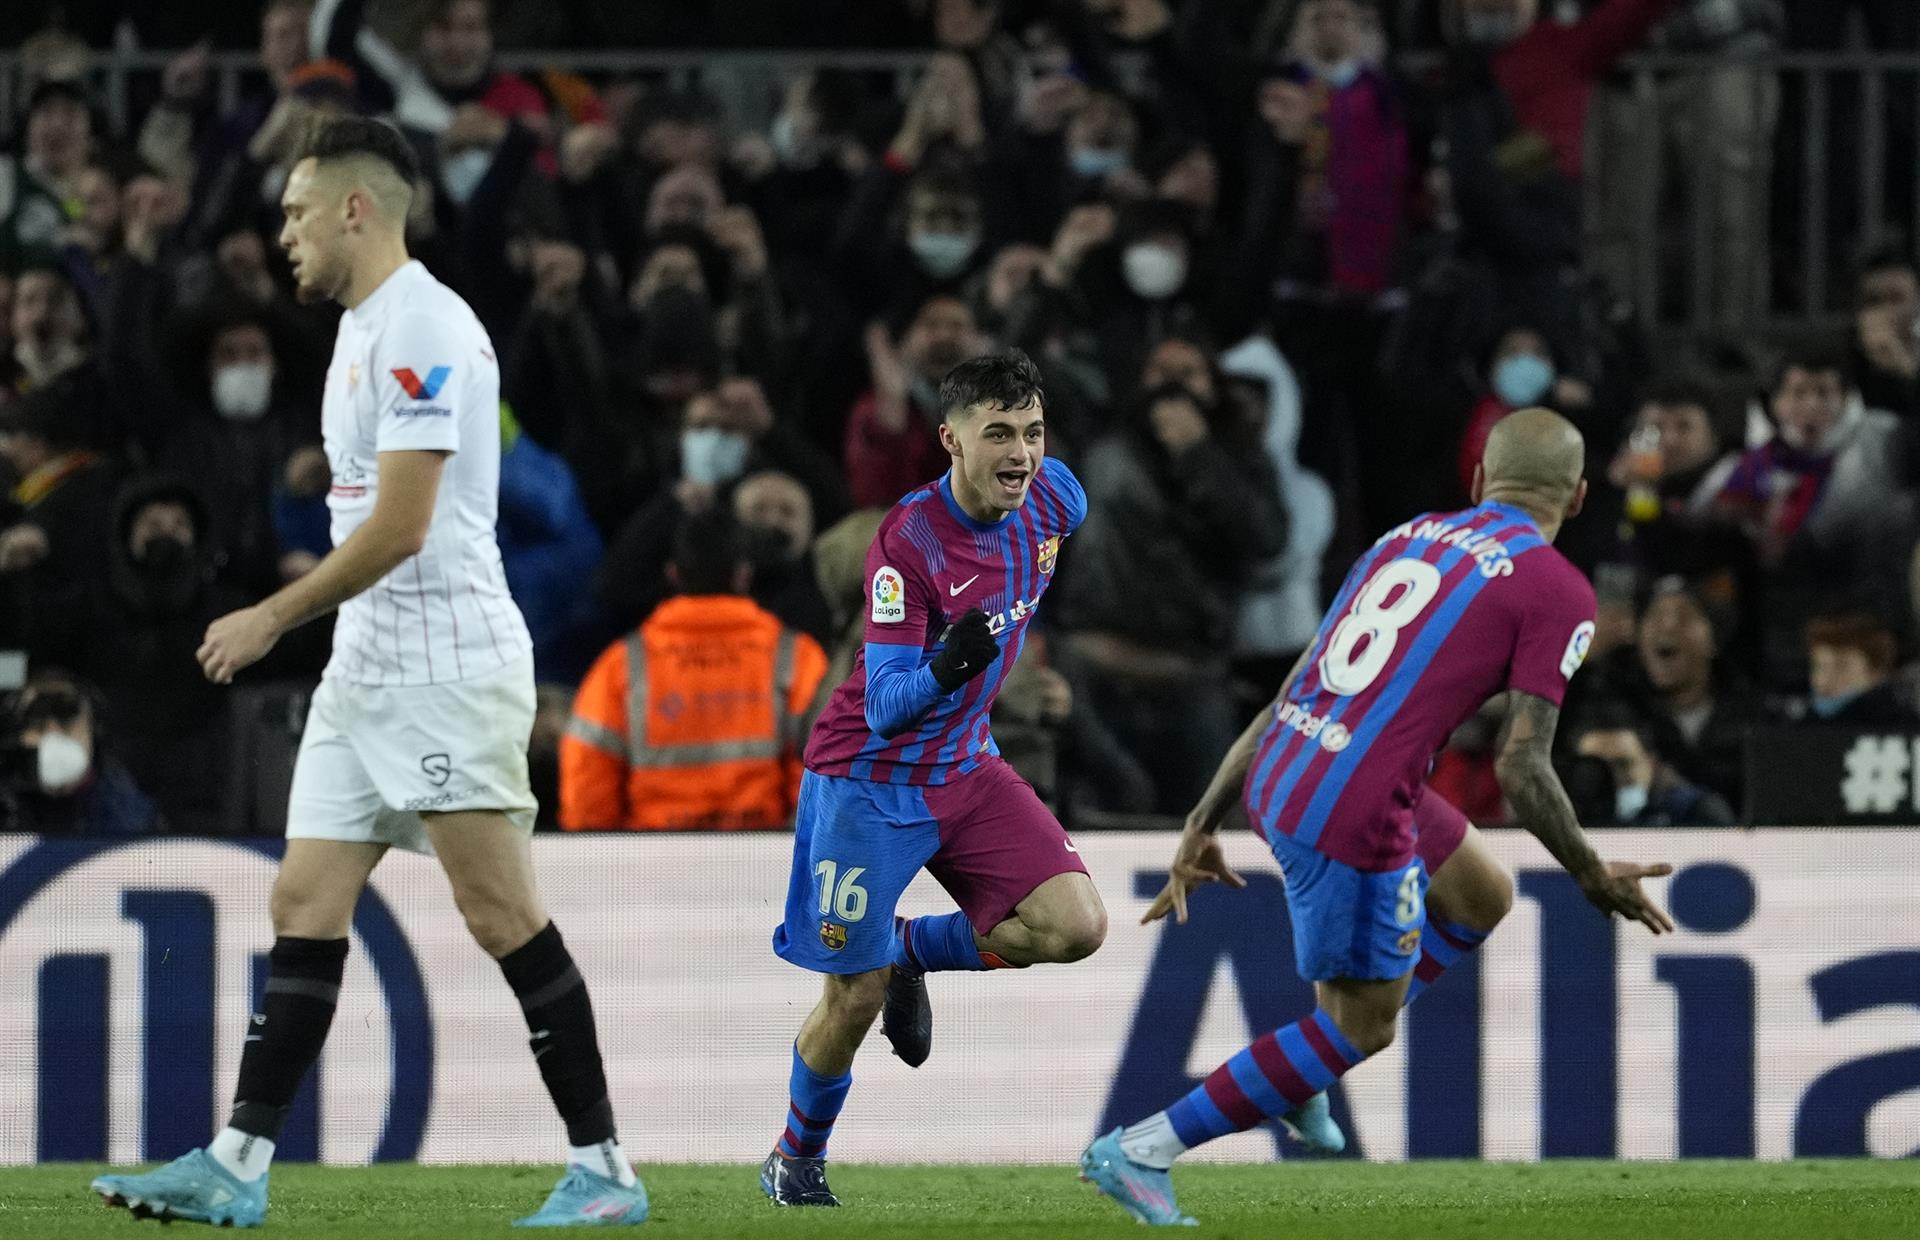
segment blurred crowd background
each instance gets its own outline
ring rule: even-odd
[[[278,243],[278,196],[309,120],[348,112],[390,116],[417,146],[424,171],[409,228],[413,252],[471,303],[493,336],[503,373],[501,540],[509,581],[535,635],[542,702],[531,758],[548,826],[665,826],[563,781],[647,791],[640,773],[561,760],[582,678],[625,673],[635,631],[675,596],[807,638],[795,703],[845,677],[866,612],[862,556],[884,508],[945,469],[932,392],[946,368],[995,346],[1027,349],[1047,377],[1048,448],[1081,475],[1092,516],[1063,550],[1036,636],[995,711],[1000,746],[1072,825],[1159,823],[1188,809],[1231,740],[1307,642],[1350,560],[1382,530],[1424,510],[1463,507],[1479,445],[1504,412],[1545,403],[1586,433],[1593,495],[1560,544],[1596,582],[1601,617],[1560,732],[1570,781],[1593,822],[1730,824],[1746,813],[1744,743],[1755,726],[1913,725],[1913,492],[1920,475],[1920,277],[1913,258],[1920,6],[1904,0],[348,0],[169,5],[12,2],[0,16],[0,470],[0,675],[13,677],[1,787],[11,827],[48,832],[269,831],[327,626],[303,629],[231,689],[206,683],[193,658],[207,622],[305,572],[328,550],[318,403],[338,308],[296,305]],[[1461,728],[1431,778],[1479,822],[1501,822],[1489,713]],[[764,807],[703,825],[783,825]],[[737,780],[681,771],[675,795]],[[589,681],[594,710],[618,710],[618,693]]]

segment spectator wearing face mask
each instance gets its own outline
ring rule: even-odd
[[[866,339],[871,388],[852,409],[847,420],[844,443],[844,467],[853,503],[861,507],[888,507],[906,493],[939,476],[949,464],[937,432],[940,418],[937,390],[940,380],[955,366],[986,351],[987,343],[977,330],[970,304],[956,295],[936,294],[920,305],[896,340],[883,324],[869,326]]]
[[[1209,326],[1202,294],[1212,286],[1208,274],[1195,271],[1191,207],[1168,200],[1146,200],[1119,211],[1096,203],[1071,210],[1055,237],[1047,263],[1009,308],[1006,332],[1012,340],[1034,342],[1057,336],[1067,342],[1068,353],[1096,365],[1110,391],[1127,391],[1141,356],[1155,339],[1205,330]]]
[[[194,656],[211,621],[260,597],[219,577],[222,550],[210,533],[210,515],[201,494],[182,478],[147,473],[130,479],[117,497],[106,581],[64,585],[30,577],[11,580],[3,594],[20,631],[16,635],[35,661],[71,667],[98,688],[115,721],[120,751],[142,787],[151,793],[175,828],[192,831],[220,830],[231,749],[227,741],[229,686],[215,685],[201,675]],[[325,658],[325,626],[309,626],[250,675],[260,678],[317,674]]]
[[[1894,677],[1899,647],[1894,633],[1884,622],[1864,612],[1816,618],[1806,626],[1806,639],[1809,667],[1809,691],[1805,722],[1907,730],[1920,724],[1920,715],[1901,695]]]
[[[1712,827],[1736,825],[1738,818],[1724,797],[1683,778],[1663,760],[1654,745],[1651,730],[1628,711],[1611,711],[1587,722],[1573,743],[1575,754],[1604,764],[1612,777],[1613,801],[1610,823],[1617,826]]]
[[[282,563],[300,547],[284,542],[276,518],[288,464],[301,450],[318,451],[317,419],[302,394],[317,377],[316,357],[298,323],[279,309],[235,298],[215,302],[170,333],[151,323],[129,323],[124,330],[139,337],[144,356],[134,371],[150,376],[138,441],[154,468],[191,481],[207,506],[211,540],[228,557],[222,571],[248,587],[266,594],[291,577],[306,562]]]
[[[1280,553],[1286,546],[1285,518],[1272,468],[1236,415],[1181,381],[1164,381],[1138,396],[1128,425],[1097,442],[1087,453],[1082,474],[1091,514],[1075,540],[1073,565],[1063,580],[1059,620],[1066,631],[1077,696],[1104,722],[1153,781],[1158,812],[1182,813],[1195,801],[1240,723],[1227,685],[1227,659],[1236,612],[1256,563]]]
[[[993,250],[987,239],[1005,231],[988,225],[989,205],[968,168],[985,154],[986,132],[973,72],[965,60],[948,53],[935,56],[909,100],[901,127],[883,155],[867,168],[842,212],[831,251],[831,262],[856,313],[868,318],[922,303],[931,292],[957,291]]]
[[[33,775],[25,788],[10,792],[14,821],[6,827],[49,836],[154,834],[169,827],[125,766],[105,744],[107,738],[87,689],[65,673],[50,671],[37,674],[16,696],[10,709],[12,728],[19,744],[32,755]]]
[[[829,638],[832,628],[825,598],[821,594],[809,555],[814,533],[813,504],[806,488],[790,475],[776,470],[763,470],[743,477],[732,491],[731,509],[753,572],[751,595],[760,605],[790,626],[824,643]]]
[[[1478,464],[1493,425],[1515,410],[1540,405],[1576,417],[1591,403],[1592,392],[1583,381],[1563,374],[1547,334],[1535,327],[1517,324],[1500,334],[1493,343],[1486,365],[1486,388],[1469,415],[1456,462],[1457,475],[1463,492],[1470,489],[1473,470]]]
[[[1761,654],[1763,676],[1770,687],[1793,692],[1805,684],[1804,631],[1809,618],[1838,606],[1859,606],[1886,615],[1899,615],[1906,602],[1903,573],[1913,544],[1911,496],[1901,488],[1899,422],[1892,414],[1866,409],[1838,353],[1803,345],[1788,352],[1767,395],[1770,438],[1745,452],[1715,501],[1718,511],[1740,524],[1756,548],[1765,589]]]
[[[1758,690],[1720,654],[1730,635],[1726,607],[1697,586],[1675,577],[1656,583],[1639,622],[1635,643],[1594,661],[1572,685],[1566,715],[1583,718],[1596,711],[1627,709],[1647,722],[1653,747],[1683,778],[1722,796],[1730,806],[1743,804],[1745,735],[1751,727],[1770,721],[1771,714]]]
[[[802,260],[807,271],[825,273],[823,262],[831,245],[840,209],[869,160],[854,131],[867,102],[864,85],[856,73],[820,68],[789,80],[781,104],[764,137],[764,149],[751,140],[736,148],[735,163],[747,178],[743,198],[768,225],[770,249],[789,261]]]
[[[594,590],[612,623],[623,627],[640,622],[657,604],[666,585],[665,568],[672,553],[674,533],[689,516],[729,510],[734,489],[746,476],[771,469],[792,477],[806,490],[811,511],[838,514],[843,485],[818,450],[776,419],[761,387],[751,379],[732,379],[690,400],[679,432],[677,480],[639,509],[611,541],[594,579]]]

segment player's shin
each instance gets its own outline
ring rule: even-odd
[[[1411,1004],[1422,992],[1464,956],[1478,947],[1488,936],[1488,932],[1473,929],[1464,925],[1429,918],[1421,944],[1421,955],[1409,984],[1404,1004]]]
[[[228,1126],[208,1146],[208,1153],[237,1178],[248,1182],[267,1172],[277,1138],[302,1080],[322,1049],[334,1015],[348,947],[346,938],[324,940],[280,937],[271,950],[269,975],[258,1010],[252,1015],[244,1043],[234,1110]]]
[[[1164,1170],[1184,1150],[1230,1133],[1246,1130],[1297,1107],[1332,1083],[1367,1057],[1345,1037],[1325,1010],[1317,1010],[1309,1017],[1259,1039],[1211,1073],[1204,1082],[1166,1110],[1124,1130],[1119,1141],[1128,1159],[1142,1166]]]
[[[796,1042],[793,1052],[790,1079],[790,1105],[786,1126],[776,1146],[777,1151],[785,1158],[824,1158],[833,1125],[845,1101],[852,1079],[850,1071],[834,1076],[823,1075],[809,1066],[803,1058]]]
[[[545,1085],[568,1130],[569,1162],[631,1187],[637,1178],[618,1141],[589,996],[584,982],[556,927],[550,921],[534,938],[498,961],[521,1006],[531,1035],[530,1044]]]

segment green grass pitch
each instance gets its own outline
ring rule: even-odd
[[[1558,1162],[1543,1164],[1429,1163],[1390,1165],[1307,1163],[1182,1167],[1175,1172],[1181,1203],[1212,1236],[1330,1240],[1868,1240],[1920,1236],[1920,1162],[1810,1161],[1783,1164]],[[847,1205],[839,1210],[777,1210],[760,1195],[752,1167],[660,1166],[642,1168],[653,1200],[653,1220],[641,1234],[693,1237],[978,1237],[1045,1240],[1136,1234],[1133,1224],[1065,1167],[889,1167],[836,1164],[832,1183]],[[410,1165],[340,1168],[287,1165],[274,1169],[267,1234],[312,1240],[455,1240],[509,1234],[508,1221],[537,1207],[556,1174],[547,1167],[423,1167]],[[54,1165],[0,1169],[0,1238],[63,1240],[110,1236],[130,1240],[159,1227],[105,1207],[86,1189],[95,1165]],[[174,1224],[165,1230],[170,1240],[199,1234],[198,1225]]]

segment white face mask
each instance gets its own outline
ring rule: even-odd
[[[938,279],[945,279],[956,275],[965,268],[978,246],[978,238],[969,234],[928,232],[917,234],[909,238],[909,245],[916,258],[928,273]]]
[[[769,132],[769,142],[780,164],[786,168],[801,169],[810,168],[820,163],[821,145],[816,135],[800,136],[795,120],[790,114],[783,112],[774,119]]]
[[[750,446],[744,436],[715,427],[697,427],[684,430],[681,437],[682,476],[689,481],[710,485],[727,482],[743,472]]]
[[[57,793],[72,788],[85,778],[90,768],[91,756],[87,746],[62,733],[51,730],[44,732],[37,747],[37,775],[42,792]]]
[[[1343,89],[1357,79],[1361,71],[1361,65],[1357,59],[1349,57],[1335,63],[1319,66],[1318,72],[1323,81],[1336,90]]]
[[[1130,157],[1124,148],[1089,148],[1074,148],[1069,154],[1069,163],[1072,170],[1077,176],[1091,180],[1103,178],[1127,166]]]
[[[236,363],[223,366],[215,372],[212,385],[212,400],[217,411],[230,420],[244,422],[258,421],[269,409],[274,371],[271,363]]]
[[[492,163],[493,153],[485,148],[471,148],[444,160],[441,172],[441,182],[449,197],[456,205],[464,205],[470,200]]]
[[[1525,31],[1525,23],[1518,15],[1508,12],[1473,11],[1462,13],[1462,29],[1468,43],[1478,47],[1496,48],[1505,46]]]
[[[1629,786],[1615,789],[1615,816],[1616,824],[1630,824],[1636,821],[1648,804],[1650,795],[1648,788],[1639,786]]]
[[[1161,300],[1171,296],[1183,285],[1187,274],[1186,261],[1183,255],[1169,246],[1149,242],[1129,245],[1122,254],[1122,272],[1128,287],[1138,296],[1147,300]]]

